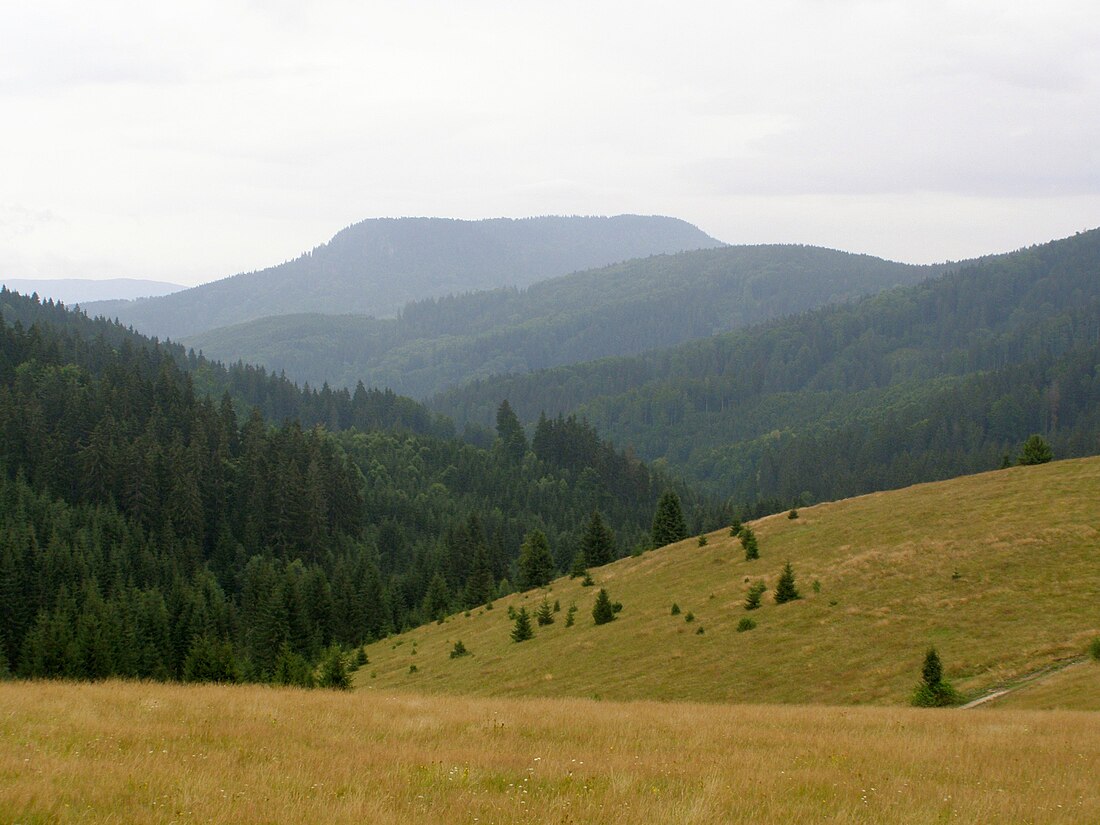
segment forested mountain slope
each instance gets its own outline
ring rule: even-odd
[[[421,301],[406,306],[398,318],[381,320],[359,316],[298,315],[266,318],[189,337],[185,342],[212,357],[231,361],[242,358],[314,385],[353,386],[358,380],[421,398],[474,378],[640,352],[673,345],[824,305],[848,300],[902,284],[912,284],[941,272],[943,267],[918,267],[813,247],[772,245],[728,247],[662,255],[542,281],[524,290],[504,289]]]
[[[1058,456],[1093,454],[1100,449],[1100,384],[1096,377],[1100,335],[1100,229],[1065,239],[965,265],[950,274],[913,286],[667,350],[475,382],[437,398],[433,407],[459,421],[485,421],[495,399],[508,397],[523,420],[564,411],[580,413],[619,446],[632,446],[647,460],[659,459],[739,501],[835,498],[995,467],[1033,431],[1048,435]]]
[[[721,245],[694,226],[675,218],[622,215],[614,217],[549,217],[471,221],[430,218],[369,219],[345,228],[328,242],[294,260],[259,271],[240,274],[167,296],[130,302],[89,303],[88,313],[115,317],[145,333],[174,339],[261,317],[306,312],[330,314],[354,312],[382,317],[396,314],[406,303],[424,298],[504,286],[525,286],[545,278],[648,255]]]
[[[441,610],[486,602],[515,578],[514,564],[522,537],[537,528],[547,536],[556,567],[567,564],[594,509],[602,511],[622,553],[647,535],[654,504],[668,482],[637,461],[615,452],[577,421],[561,420],[538,444],[528,445],[513,419],[502,419],[518,436],[483,450],[436,433],[437,423],[414,402],[374,391],[307,393],[260,370],[239,366],[228,369],[136,335],[122,327],[0,289],[0,671],[35,676],[304,680],[329,645],[346,647],[431,618]],[[718,523],[725,515],[689,490],[681,490],[695,525]],[[333,430],[349,415],[351,428],[334,431],[301,422],[333,417]],[[278,411],[272,424],[252,402]]]

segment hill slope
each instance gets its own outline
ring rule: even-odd
[[[354,386],[358,380],[421,398],[473,379],[667,347],[828,304],[842,302],[898,285],[912,284],[942,272],[943,267],[914,266],[814,247],[763,245],[708,249],[652,257],[545,280],[524,290],[504,289],[422,301],[406,306],[398,318],[381,320],[362,316],[295,315],[265,318],[192,336],[184,342],[218,359],[252,361],[311,385]]]
[[[90,279],[17,279],[7,278],[2,282],[8,289],[25,294],[37,293],[43,299],[50,298],[70,304],[110,300],[130,300],[144,297],[165,295],[187,288],[180,284],[151,280],[121,278],[96,280]]]
[[[458,422],[488,422],[499,399],[507,398],[523,420],[533,423],[541,413],[575,412],[588,418],[604,436],[650,460],[663,459],[686,475],[740,501],[837,498],[995,467],[1033,431],[1048,435],[1059,456],[1092,454],[1100,440],[1100,387],[1092,377],[1100,352],[1100,229],[1073,237],[968,264],[947,275],[850,303],[632,358],[616,358],[475,382],[442,395],[432,405]]]
[[[331,314],[354,312],[382,317],[395,314],[405,303],[428,297],[510,285],[522,287],[542,279],[638,257],[721,245],[694,226],[674,218],[623,215],[614,217],[551,217],[466,221],[432,218],[370,219],[346,228],[322,245],[292,261],[260,271],[240,274],[168,296],[126,303],[93,303],[86,306],[90,314],[106,314],[149,334],[176,339],[202,331],[267,316],[306,312]]]
[[[358,688],[491,695],[582,696],[745,702],[905,704],[918,680],[924,651],[933,643],[940,651],[947,675],[964,693],[975,694],[1064,657],[1079,656],[1100,627],[1094,603],[1100,580],[1094,552],[1100,528],[1095,502],[1100,494],[1100,458],[1010,469],[805,508],[794,521],[781,514],[754,523],[762,558],[746,563],[740,544],[724,531],[710,535],[704,548],[693,539],[593,570],[596,588],[582,588],[577,580],[557,580],[545,597],[562,605],[554,624],[537,629],[533,641],[511,643],[509,605],[533,611],[545,594],[534,591],[499,600],[492,611],[480,610],[367,646],[370,664],[358,674]],[[792,562],[804,599],[778,606],[766,594],[762,608],[746,613],[742,604],[749,582],[763,578],[771,588],[786,559]],[[624,606],[614,623],[595,627],[590,612],[599,586]],[[449,659],[455,640],[461,640],[473,656]],[[744,616],[756,620],[757,629],[739,633],[735,628]],[[565,611],[576,602],[576,625],[565,627]],[[674,601],[684,612],[670,614]]]

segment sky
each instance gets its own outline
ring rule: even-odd
[[[38,0],[0,5],[0,277],[136,277],[195,284],[286,261],[364,218],[415,215],[470,219],[555,214],[661,214],[681,217],[727,243],[807,243],[913,262],[953,260],[1010,250],[1100,226],[1100,6],[1092,2],[864,2],[793,0],[770,2],[449,2],[194,0],[190,3]]]

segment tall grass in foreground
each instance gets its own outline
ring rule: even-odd
[[[1070,713],[924,711],[906,708],[848,708],[596,702],[572,699],[499,699],[315,692],[257,687],[193,687],[113,682],[96,684],[0,683],[0,822],[417,823],[663,823],[818,822],[853,823],[1018,822],[1075,823],[1100,821],[1094,771],[1100,762],[1100,714]]]

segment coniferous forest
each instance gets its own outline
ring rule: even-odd
[[[388,391],[298,388],[283,378],[243,364],[223,366],[110,323],[4,290],[0,291],[0,669],[24,676],[98,678],[114,675],[159,679],[306,682],[326,651],[346,649],[461,608],[484,603],[512,588],[521,541],[534,528],[546,534],[558,570],[568,569],[593,510],[602,512],[619,539],[618,555],[645,541],[654,505],[670,481],[601,441],[587,424],[572,417],[543,421],[530,444],[507,405],[502,405],[497,439],[483,448],[453,439],[449,422]],[[681,488],[690,517],[701,525],[718,525],[726,514],[710,501]]]

